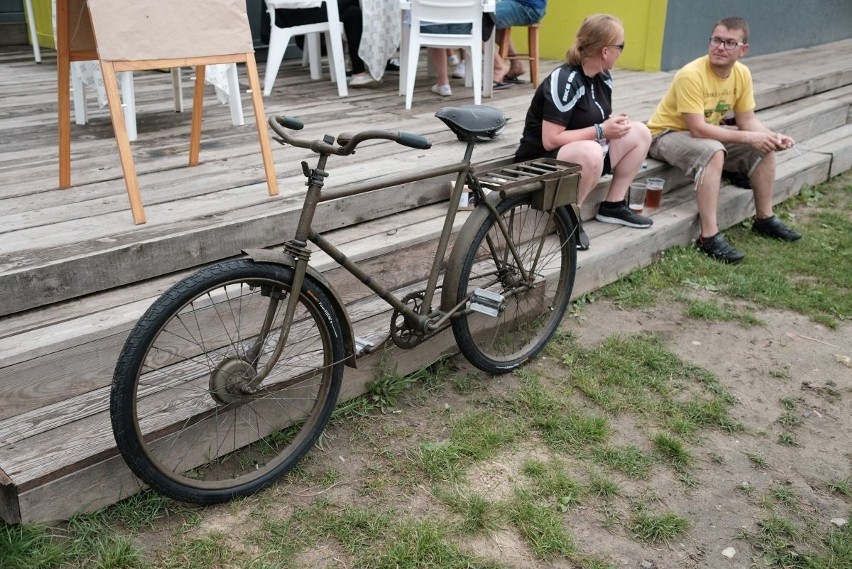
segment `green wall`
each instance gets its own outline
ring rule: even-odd
[[[578,28],[585,17],[597,13],[609,13],[619,18],[624,22],[626,48],[618,63],[621,68],[655,71],[660,70],[660,54],[662,50],[667,4],[667,0],[550,0],[540,33],[540,57],[547,59],[564,59],[566,52],[572,44]],[[513,30],[513,40],[517,46],[526,46],[525,29],[519,28]]]

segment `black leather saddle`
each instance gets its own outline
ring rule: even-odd
[[[480,141],[493,139],[500,134],[504,128],[507,120],[501,109],[483,105],[466,105],[458,107],[445,107],[436,112],[435,116],[441,120],[457,135],[458,139],[464,142]]]

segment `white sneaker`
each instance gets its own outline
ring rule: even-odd
[[[452,72],[452,77],[461,79],[465,78],[466,72],[465,66],[465,62],[461,61],[455,67]]]
[[[448,65],[452,66],[456,66],[460,63],[460,59],[458,55],[456,53],[452,53],[448,58]]]
[[[382,84],[380,80],[375,80],[369,73],[363,73],[352,76],[349,81],[348,86],[355,88],[378,88]]]
[[[452,91],[449,84],[441,85],[436,84],[431,87],[432,92],[439,95],[443,97],[448,97],[452,95]]]

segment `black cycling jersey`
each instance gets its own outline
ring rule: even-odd
[[[537,88],[526,116],[524,129],[520,145],[515,155],[516,162],[543,157],[554,157],[559,150],[546,151],[542,144],[542,124],[544,120],[564,126],[568,130],[582,129],[605,121],[611,114],[612,79],[609,71],[603,71],[593,77],[586,77],[581,66],[573,66],[566,63],[552,72]]]

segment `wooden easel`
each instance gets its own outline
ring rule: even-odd
[[[195,66],[196,72],[189,154],[189,166],[196,166],[199,158],[205,67],[210,64],[245,63],[249,82],[269,195],[278,195],[278,188],[267,130],[256,64],[251,46],[251,36],[242,0],[206,0],[134,1],[132,14],[127,8],[128,4],[119,0],[99,0],[96,14],[92,14],[87,0],[56,0],[56,29],[59,138],[59,187],[65,189],[71,186],[70,147],[70,65],[72,61],[99,60],[134,223],[141,224],[146,222],[139,186],[121,105],[116,79],[117,72]],[[133,18],[134,14],[144,13],[147,8],[153,14],[168,18],[167,12],[179,10],[205,16],[215,24],[222,23],[225,38],[216,35],[215,25],[182,28],[181,37],[157,29],[157,18]],[[140,35],[150,34],[136,56],[133,40],[110,26],[118,20]],[[217,8],[224,9],[224,17],[217,18]],[[115,10],[121,10],[120,17],[116,17]],[[195,56],[188,49],[197,51]]]

